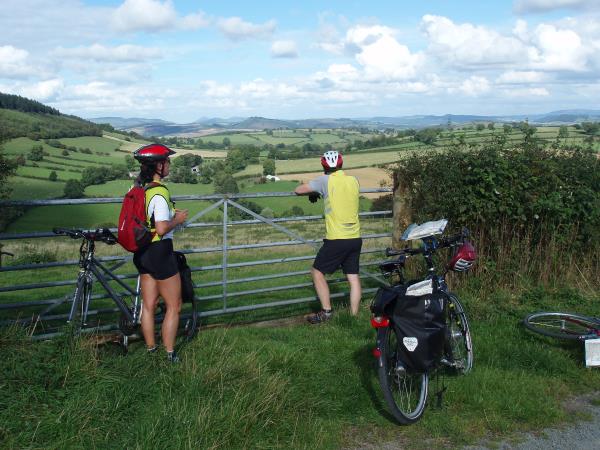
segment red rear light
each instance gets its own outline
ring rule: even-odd
[[[372,352],[374,357],[376,358],[380,358],[382,353],[381,354],[381,350],[378,348],[374,348]]]
[[[384,316],[380,316],[382,317],[372,317],[371,320],[371,326],[374,328],[380,328],[389,326],[390,321],[388,320],[390,319]]]

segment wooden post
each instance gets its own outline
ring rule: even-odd
[[[404,247],[400,238],[405,230],[412,222],[412,212],[410,209],[410,205],[408,195],[408,187],[404,184],[402,180],[399,180],[396,171],[393,175],[393,219],[392,246],[395,250]]]

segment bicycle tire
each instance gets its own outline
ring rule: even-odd
[[[198,302],[194,296],[191,302],[191,307],[190,316],[186,320],[184,326],[184,330],[183,334],[188,341],[192,340],[198,332],[200,327],[200,323],[198,313]]]
[[[590,317],[570,313],[552,312],[538,312],[527,315],[523,321],[524,326],[531,331],[545,336],[567,340],[577,340],[590,335],[597,335],[600,331],[600,321]]]
[[[396,370],[397,365],[396,352],[398,341],[395,329],[391,326],[378,329],[377,338],[379,348],[381,352],[381,363],[378,368],[378,375],[382,391],[386,402],[393,416],[400,424],[407,425],[416,422],[424,414],[428,392],[428,373],[412,373],[405,370]]]
[[[467,317],[461,302],[455,294],[449,293],[448,298],[447,337],[450,348],[452,352],[453,367],[458,373],[465,374],[471,371],[473,364],[473,349],[471,335]]]

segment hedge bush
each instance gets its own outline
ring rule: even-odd
[[[592,150],[578,148],[564,149],[545,149],[533,141],[519,147],[508,147],[501,139],[490,144],[467,150],[457,147],[445,153],[434,153],[427,155],[416,155],[408,159],[400,161],[394,169],[396,184],[402,185],[408,197],[407,201],[413,214],[413,220],[417,222],[447,217],[454,226],[483,227],[491,230],[500,223],[509,223],[518,235],[520,230],[551,230],[557,235],[563,230],[577,229],[576,239],[583,242],[589,241],[600,230],[600,160]]]

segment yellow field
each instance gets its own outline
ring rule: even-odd
[[[361,168],[357,169],[353,169],[343,170],[346,174],[354,176],[359,180],[360,186],[363,189],[367,189],[380,188],[382,182],[385,183],[385,187],[391,187],[392,181],[390,175],[386,170],[379,168]],[[293,174],[277,175],[283,180],[294,180],[300,183],[307,182],[323,174],[322,170],[321,172],[312,172]],[[369,194],[362,194],[368,198],[376,198],[387,194],[374,193]]]

